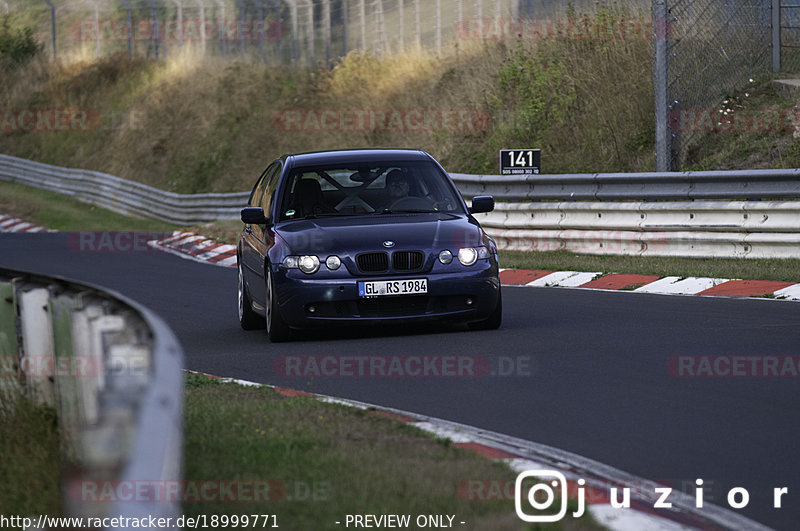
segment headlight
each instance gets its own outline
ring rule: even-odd
[[[458,259],[461,264],[465,266],[470,266],[476,263],[477,259],[485,259],[490,257],[490,251],[485,247],[481,246],[476,248],[470,247],[459,249],[458,255]]]
[[[299,267],[299,256],[288,256],[282,261],[282,266],[288,269],[295,269]]]
[[[308,274],[312,274],[316,272],[319,268],[320,262],[317,256],[311,255],[307,255],[303,256],[300,256],[298,265],[300,270],[304,273]]]
[[[477,261],[478,255],[477,251],[473,248],[469,247],[470,248],[463,248],[459,249],[458,255],[458,259],[461,264],[465,266],[471,266]]]
[[[444,250],[439,253],[438,258],[441,263],[445,265],[452,263],[453,257],[452,253],[448,250]]]
[[[341,261],[338,256],[332,255],[327,257],[325,264],[329,270],[337,270],[341,265]]]

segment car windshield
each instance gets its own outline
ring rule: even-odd
[[[462,210],[461,201],[441,170],[433,163],[423,161],[389,162],[297,167],[291,170],[281,203],[280,221],[316,217],[352,215],[364,215],[417,212],[456,212]]]

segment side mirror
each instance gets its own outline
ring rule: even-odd
[[[492,196],[477,196],[472,199],[471,206],[469,210],[471,214],[481,213],[485,213],[493,211],[495,205],[494,200]]]
[[[263,209],[260,207],[247,207],[241,210],[241,220],[246,224],[250,224],[261,225],[268,224],[268,219],[265,217]]]

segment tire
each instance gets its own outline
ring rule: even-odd
[[[266,290],[265,288],[266,298],[265,310],[266,316],[266,328],[268,336],[271,342],[283,342],[291,339],[292,332],[288,325],[283,321],[278,308],[277,299],[274,295],[274,288],[272,280],[272,276],[269,264],[266,265]]]
[[[469,328],[473,330],[494,330],[500,328],[502,321],[502,300],[501,291],[498,295],[497,305],[488,318],[477,322],[469,323]]]
[[[241,263],[237,263],[238,277],[238,314],[241,327],[245,330],[250,330],[263,329],[265,325],[265,320],[253,311],[251,301],[244,282],[242,269],[241,268]]]

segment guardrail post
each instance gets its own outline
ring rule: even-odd
[[[34,403],[55,404],[54,351],[51,316],[49,310],[49,291],[44,288],[24,288],[18,291],[23,355],[21,362],[26,378],[26,383],[30,398]]]

